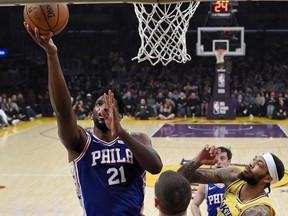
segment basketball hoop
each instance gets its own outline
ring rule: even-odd
[[[192,1],[187,3],[181,2],[170,4],[146,4],[134,3],[134,9],[139,22],[138,30],[141,41],[141,45],[138,52],[138,55],[131,60],[137,59],[139,63],[148,60],[153,66],[160,62],[165,65],[172,61],[175,61],[179,63],[185,63],[192,59],[188,53],[187,55],[186,38],[186,33],[189,26],[189,22],[194,13],[199,5],[200,1]]]
[[[221,49],[217,49],[216,51],[215,49],[216,61],[217,67],[220,69],[224,69],[224,58],[226,51],[227,50]]]
[[[219,49],[215,50],[216,54],[215,52],[216,56],[216,63],[219,64],[223,63],[224,65],[224,61],[225,51],[227,50],[222,49]]]

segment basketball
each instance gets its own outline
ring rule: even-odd
[[[66,26],[68,22],[69,18],[69,13],[68,6],[65,4],[60,4],[62,3],[56,4],[57,3],[53,4],[49,4],[45,5],[37,4],[31,4],[25,5],[23,14],[24,16],[24,21],[32,28],[30,29],[34,30],[36,26],[39,30],[40,35],[48,35],[51,31],[55,35],[59,34]]]

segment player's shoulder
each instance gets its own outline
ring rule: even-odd
[[[257,206],[253,206],[245,210],[242,215],[245,216],[257,215],[266,216],[274,216],[274,213],[269,206],[265,205],[255,205]]]

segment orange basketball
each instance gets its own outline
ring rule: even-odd
[[[50,33],[51,31],[55,35],[60,33],[66,26],[68,22],[69,18],[69,12],[68,8],[66,4],[60,4],[62,3],[56,4],[57,3],[53,4],[42,5],[38,4],[31,4],[25,5],[24,10],[24,21],[34,30],[36,26],[39,30],[40,35],[46,35]]]

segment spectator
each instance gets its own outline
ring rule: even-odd
[[[160,91],[156,97],[156,112],[158,113],[156,113],[159,117],[160,111],[160,109],[163,104],[165,100],[163,92]]]
[[[8,118],[5,112],[1,109],[0,110],[0,123],[1,127],[4,126],[5,127],[9,127]]]
[[[21,119],[25,118],[25,115],[21,115],[20,112],[20,110],[18,106],[14,101],[13,103],[10,97],[8,99],[4,98],[3,99],[3,103],[2,101],[1,107],[3,110],[10,118],[15,119]]]
[[[37,106],[39,109],[39,110],[43,115],[43,116],[47,117],[51,117],[53,114],[53,110],[49,99],[49,95],[47,91],[46,91],[44,95],[40,94],[38,96],[38,101]]]
[[[76,116],[76,119],[79,120],[84,120],[86,116],[86,113],[83,102],[82,100],[77,100],[73,106],[73,108],[72,106],[74,112]]]
[[[200,101],[196,93],[195,92],[191,92],[190,96],[188,97],[187,104],[187,114],[189,117],[194,116],[199,116],[200,112]]]
[[[91,93],[87,93],[86,96],[86,97],[84,101],[84,108],[86,116],[91,116],[93,110],[93,106],[92,97]]]
[[[284,101],[284,98],[279,98],[278,100],[278,104],[276,105],[274,110],[273,119],[282,120],[286,119],[287,115],[287,108]]]
[[[266,113],[269,119],[270,117],[270,120],[273,116],[274,111],[275,107],[276,100],[275,93],[276,92],[270,92],[269,96],[266,101],[266,105],[267,113]]]
[[[135,99],[132,95],[131,91],[127,91],[123,99],[124,99],[125,108],[124,111],[124,115],[129,116],[134,116],[135,114],[136,103]]]
[[[5,112],[1,109],[0,110],[0,125],[6,127],[10,127],[8,126],[13,125],[18,123],[21,121],[18,119],[12,119],[7,116]]]
[[[152,117],[156,117],[157,115],[157,111],[156,100],[153,94],[154,93],[148,93],[147,102],[146,100],[147,105],[151,107],[153,111],[152,113]]]
[[[166,98],[168,99],[165,99],[164,103],[160,106],[160,114],[158,115],[159,119],[164,120],[173,120],[175,118],[175,114],[172,112],[173,108],[172,104],[171,103],[170,99]]]
[[[26,102],[23,96],[23,94],[19,93],[17,96],[16,102],[18,106],[19,106],[21,111],[23,115],[26,115],[26,119],[31,121],[35,119],[33,118],[37,118],[42,117],[42,114],[37,114],[34,110],[30,105],[26,104]],[[17,95],[12,95],[12,101],[16,96]]]
[[[172,113],[174,113],[176,117],[177,109],[177,100],[171,91],[169,91],[168,94],[168,98],[172,107]]]
[[[147,120],[151,118],[149,117],[152,117],[152,113],[153,113],[152,107],[150,107],[150,106],[146,104],[146,100],[143,98],[141,99],[140,100],[140,104],[137,105],[135,117],[137,119],[143,120]]]
[[[177,101],[178,106],[177,107],[177,116],[182,117],[186,117],[187,115],[187,99],[185,94],[183,91],[179,93],[179,97]]]
[[[255,98],[251,89],[249,87],[246,91],[246,94],[244,95],[243,104],[244,104],[244,108],[243,112],[244,116],[254,116],[255,114]]]
[[[258,92],[256,95],[255,102],[256,110],[256,114],[258,117],[266,115],[264,114],[265,112],[265,99],[261,92]]]
[[[240,110],[240,105],[238,100],[237,95],[234,91],[231,95],[231,98],[234,109],[237,117],[238,115],[239,117],[241,110],[240,112],[241,108]]]
[[[201,116],[207,116],[209,102],[210,100],[210,94],[209,89],[205,88],[204,88],[203,92],[201,94],[201,108],[200,106],[201,112]]]

